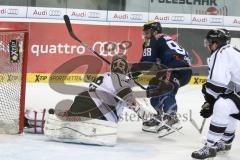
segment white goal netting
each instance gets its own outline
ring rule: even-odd
[[[0,32],[0,133],[6,133],[13,134],[21,132],[21,127],[23,123],[22,115],[22,111],[24,111],[22,104],[24,94],[22,88],[26,85],[23,85],[22,80],[23,72],[24,38],[24,32]]]

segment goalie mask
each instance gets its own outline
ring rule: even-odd
[[[128,70],[128,64],[125,59],[126,58],[120,57],[114,57],[112,62],[111,65],[111,72],[113,72],[123,74],[127,74]]]

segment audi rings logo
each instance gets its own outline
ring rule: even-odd
[[[132,46],[132,43],[130,41],[114,42],[105,42],[97,41],[99,42],[95,42],[93,46],[93,50],[95,50],[103,56],[112,56],[116,55],[121,54],[125,55],[126,54],[128,49]]]
[[[94,12],[88,12],[87,16],[88,14],[88,18],[100,18],[100,16],[101,18],[100,13]]]
[[[171,20],[174,21],[184,21],[185,19],[185,17],[183,16],[172,16]]]
[[[61,16],[61,11],[59,10],[49,10],[48,12],[49,16]]]
[[[7,10],[7,14],[12,15],[18,15],[19,14],[19,10],[18,9],[10,8],[8,9]]]
[[[223,21],[223,19],[221,18],[210,18],[209,21],[211,23],[222,23]]]
[[[131,20],[142,20],[143,19],[143,15],[139,14],[131,14],[130,17]]]

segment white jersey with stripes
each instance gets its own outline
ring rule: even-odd
[[[96,105],[103,114],[108,121],[118,122],[120,114],[122,113],[124,107],[128,107],[131,103],[132,102],[134,97],[132,93],[131,87],[133,87],[134,83],[130,80],[127,79],[129,78],[125,75],[120,74],[111,72],[108,72],[98,77],[95,82],[90,84],[89,89],[89,93]],[[116,98],[120,96],[120,99]]]
[[[215,51],[208,59],[209,73],[207,81],[208,83],[212,84],[212,87],[207,88],[207,92],[216,98],[218,96],[222,89],[226,91],[223,92],[226,93],[233,91],[238,92],[240,92],[240,50],[239,50],[235,48],[230,45],[225,45]]]

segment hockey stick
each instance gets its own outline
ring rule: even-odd
[[[77,41],[87,49],[97,56],[102,60],[108,64],[108,65],[112,65],[111,64],[108,60],[103,57],[97,52],[91,48],[86,44],[81,41],[75,34],[73,31],[71,23],[68,15],[64,15],[64,20],[69,33],[72,38]],[[144,90],[147,90],[147,88],[146,88],[139,83],[135,81],[134,81],[138,86]]]
[[[162,138],[171,134],[175,132],[176,131],[172,131],[164,135],[158,137],[158,138]],[[177,129],[179,130],[183,128],[182,126],[181,128]]]
[[[201,127],[199,128],[194,119],[190,119],[190,121],[192,124],[199,132],[201,134],[205,125],[206,119],[205,117],[202,122]]]
[[[152,74],[154,75],[160,72],[171,71],[176,71],[185,70],[197,68],[204,68],[206,67],[207,69],[208,65],[202,65],[200,66],[194,66],[184,67],[174,68],[170,68],[155,70],[144,70],[132,72],[130,73],[132,74],[141,72],[141,74],[147,73],[148,74]],[[132,79],[134,79],[138,77],[139,75],[136,77],[131,76]],[[161,67],[160,65],[159,67]]]
[[[190,122],[199,132],[201,134],[205,125],[206,119],[206,118],[203,119],[200,129],[198,126],[196,122],[192,117],[192,112],[190,109]]]
[[[200,131],[199,129],[200,135],[202,133],[206,120],[206,118],[204,118],[204,119],[201,126]]]
[[[185,67],[173,68],[169,68],[158,70],[161,72],[168,71],[172,71],[185,70],[197,68],[204,68],[209,66],[207,65],[202,65],[198,66],[193,66]]]
[[[69,33],[72,38],[77,41],[87,49],[97,56],[105,62],[110,65],[111,63],[107,60],[101,56],[94,50],[84,43],[77,37],[73,31],[71,23],[69,18],[68,15],[64,15],[64,20]]]
[[[160,120],[154,117],[153,118],[162,125],[168,127],[169,129],[173,129],[172,130],[181,134],[183,135],[185,134],[176,129],[168,125],[164,122],[163,122]],[[163,136],[159,137],[160,138]]]

